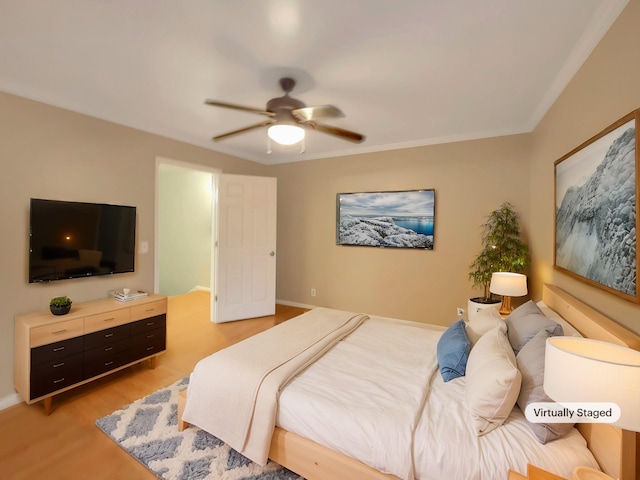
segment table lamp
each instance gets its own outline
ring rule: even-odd
[[[522,274],[507,272],[495,272],[492,274],[489,291],[492,293],[503,296],[502,304],[501,304],[499,312],[502,317],[510,314],[512,310],[511,303],[511,297],[523,296],[527,294],[527,277]]]
[[[623,429],[636,432],[640,431],[640,352],[626,347],[596,340],[577,337],[560,336],[547,339],[545,355],[544,391],[555,402],[610,402],[618,405],[620,409],[620,418],[611,424]],[[611,478],[601,472],[585,467],[578,467],[573,473],[572,480]]]

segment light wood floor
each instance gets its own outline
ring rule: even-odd
[[[303,309],[278,305],[274,316],[217,324],[209,322],[209,294],[205,292],[195,292],[170,298],[167,319],[167,352],[158,357],[156,370],[150,369],[149,360],[54,397],[52,415],[45,416],[41,402],[31,405],[22,404],[0,411],[0,479],[49,479],[110,479],[152,479],[157,478],[119,447],[95,426],[95,420],[112,412],[133,401],[188,375],[199,360],[216,351],[302,313]]]

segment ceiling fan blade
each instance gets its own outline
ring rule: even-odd
[[[260,114],[272,117],[274,117],[275,113],[260,109],[238,105],[229,103],[206,99],[204,103],[208,105],[237,110]]]
[[[310,125],[313,129],[329,134],[337,136],[345,140],[350,141],[356,143],[361,143],[365,140],[365,136],[356,132],[351,131],[337,127],[320,124],[313,122],[309,122],[304,125]]]
[[[341,110],[332,105],[323,105],[319,106],[299,108],[291,111],[291,115],[297,120],[302,122],[326,119],[331,118],[340,118],[345,116]]]
[[[247,132],[256,129],[270,125],[275,122],[269,120],[263,122],[246,127],[236,130],[219,135],[212,138],[213,141],[219,141],[235,135]]]

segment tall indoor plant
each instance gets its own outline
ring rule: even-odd
[[[530,260],[528,247],[524,244],[521,238],[518,214],[509,202],[505,202],[500,207],[489,214],[486,223],[482,225],[482,249],[470,266],[469,278],[473,281],[473,287],[483,287],[483,296],[472,298],[471,301],[482,304],[489,304],[496,303],[500,300],[493,299],[489,287],[493,272],[510,272],[521,273]]]

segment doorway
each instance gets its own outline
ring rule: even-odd
[[[174,296],[196,290],[213,291],[215,276],[215,259],[214,250],[216,218],[215,194],[219,171],[205,166],[157,157],[156,162],[156,260],[155,291],[166,296]]]

